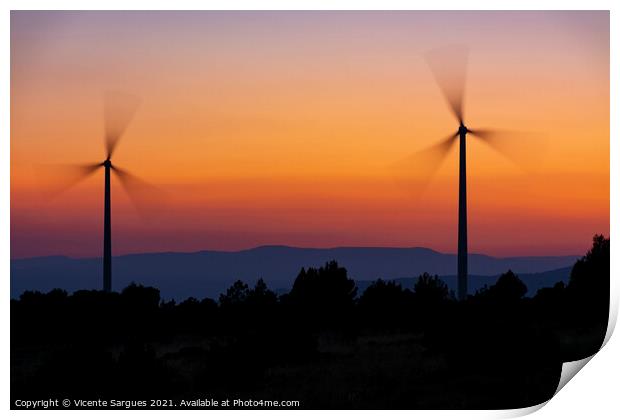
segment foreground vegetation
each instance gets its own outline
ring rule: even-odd
[[[500,276],[496,284],[483,289],[461,302],[455,301],[440,278],[423,273],[411,291],[396,283],[377,280],[360,295],[345,269],[333,261],[320,268],[301,269],[289,294],[278,296],[261,279],[252,287],[241,281],[235,282],[218,300],[190,298],[182,302],[161,301],[158,289],[132,284],[120,293],[81,290],[70,295],[59,289],[47,293],[27,292],[11,303],[11,399],[83,398],[148,399],[232,398],[300,401],[300,408],[512,408],[534,405],[549,399],[555,391],[563,362],[587,357],[600,349],[606,330],[609,307],[609,240],[595,235],[591,250],[573,266],[570,282],[539,290],[533,298],[526,298],[527,287],[510,271]]]

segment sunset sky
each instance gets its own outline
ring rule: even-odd
[[[141,103],[112,160],[157,187],[160,195],[148,197],[146,210],[141,218],[116,178],[112,180],[112,227],[113,255],[155,251],[237,250],[267,244],[320,247],[349,246],[425,246],[444,252],[457,252],[458,148],[454,148],[428,185],[422,188],[429,169],[421,162],[403,170],[407,157],[456,131],[457,125],[424,59],[424,52],[450,44],[466,44],[470,50],[465,99],[465,120],[469,126],[523,131],[523,138],[510,138],[517,164],[474,138],[468,138],[469,250],[497,256],[583,254],[595,233],[609,234],[609,12],[11,12],[11,254],[12,258],[47,255],[100,256],[103,248],[103,170],[52,199],[48,193],[55,183],[54,165],[103,161],[103,100],[105,91],[123,91],[140,97]]]

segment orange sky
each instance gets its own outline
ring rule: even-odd
[[[113,254],[149,251],[216,249],[238,249],[267,244],[326,247],[337,246],[428,246],[444,252],[456,252],[458,158],[456,146],[424,192],[420,186],[427,168],[422,164],[407,171],[395,164],[458,128],[423,58],[424,52],[456,41],[470,46],[464,116],[471,127],[494,127],[530,133],[521,139],[511,139],[520,158],[518,166],[476,139],[468,138],[469,251],[498,255],[583,254],[594,232],[609,235],[609,16],[607,12],[129,12],[12,12],[11,23],[11,191],[12,257],[59,254],[80,256],[101,254],[103,181],[102,171],[51,201],[44,197],[55,176],[39,170],[46,165],[103,160],[103,93],[111,88],[139,95],[142,104],[114,154],[114,162],[160,188],[163,197],[150,197],[146,218],[140,219],[121,188],[113,179]]]

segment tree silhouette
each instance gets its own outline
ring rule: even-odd
[[[527,292],[527,287],[510,269],[508,272],[501,275],[495,285],[490,288],[491,292],[498,301],[513,301],[521,299]]]
[[[372,308],[385,308],[393,305],[402,300],[404,291],[401,285],[396,283],[393,281],[386,281],[379,279],[370,284],[365,290],[359,300],[360,305]]]
[[[501,275],[495,284],[489,287],[485,286],[478,291],[475,296],[476,299],[499,304],[513,303],[517,302],[524,297],[527,292],[527,286],[510,269],[509,271]]]
[[[290,296],[294,301],[301,305],[319,307],[327,309],[344,308],[352,305],[357,292],[357,288],[354,281],[348,277],[346,268],[340,267],[336,261],[331,261],[318,269],[310,268],[307,271],[302,268],[293,285]]]
[[[244,303],[247,301],[250,291],[248,285],[240,280],[236,280],[227,290],[225,294],[221,294],[219,299],[220,305],[225,306],[239,305]]]
[[[278,300],[276,294],[271,289],[270,291],[262,278],[257,281],[253,289],[251,288],[245,283],[238,279],[233,285],[228,288],[225,294],[221,294],[219,299],[220,305],[224,307],[238,305],[246,305],[255,307],[276,304]]]
[[[414,286],[415,297],[418,302],[424,305],[430,305],[439,303],[446,300],[448,297],[448,287],[437,275],[433,276],[426,272],[419,276],[417,281]]]
[[[353,280],[349,278],[346,269],[339,266],[336,261],[332,261],[317,269],[315,268],[302,269],[298,275],[289,294],[282,297],[282,301],[292,317],[296,320],[295,328],[308,331],[320,328],[334,328],[340,330],[350,329],[357,289]]]
[[[585,256],[577,261],[573,267],[567,289],[574,306],[579,306],[579,311],[584,318],[605,322],[607,321],[609,309],[610,255],[610,240],[602,235],[595,235],[593,241],[591,249],[587,252]]]
[[[540,303],[546,306],[554,306],[561,302],[563,298],[565,293],[566,287],[564,283],[560,281],[556,283],[553,287],[540,288],[537,292],[534,298],[535,301],[540,301]]]
[[[278,300],[277,295],[273,291],[269,290],[266,284],[261,277],[257,282],[254,288],[248,291],[246,299],[249,305],[257,307],[275,305]]]
[[[391,324],[395,327],[400,327],[405,323],[409,322],[407,314],[411,309],[412,305],[412,292],[407,289],[403,289],[401,285],[393,281],[385,281],[378,279],[370,284],[364,291],[358,301],[360,310],[365,321],[375,326]]]
[[[121,291],[121,297],[126,306],[138,310],[154,310],[158,308],[161,299],[159,290],[153,287],[148,287],[132,283]]]

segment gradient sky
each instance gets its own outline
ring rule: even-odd
[[[52,165],[103,160],[103,94],[112,89],[139,95],[141,106],[117,148],[113,161],[160,188],[161,197],[150,197],[146,215],[141,219],[115,178],[112,187],[113,254],[153,251],[234,250],[268,244],[321,247],[344,246],[427,246],[443,252],[456,252],[458,157],[455,147],[425,190],[421,186],[428,170],[422,163],[404,171],[400,161],[458,128],[423,57],[426,51],[454,43],[467,44],[470,50],[464,114],[470,127],[491,127],[528,132],[526,137],[511,140],[519,157],[516,164],[474,138],[468,141],[469,252],[503,255],[583,254],[595,233],[609,234],[609,12],[11,12],[11,257],[47,255],[100,256],[103,232],[103,172],[98,173],[50,201],[47,193],[56,181],[49,169]]]

